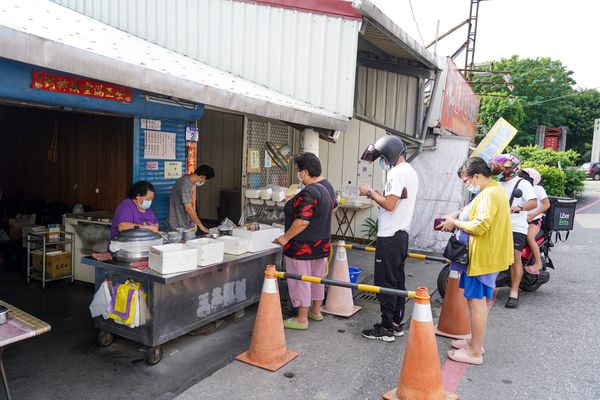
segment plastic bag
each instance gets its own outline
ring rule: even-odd
[[[93,300],[89,307],[91,314],[92,318],[102,315],[104,319],[108,319],[109,309],[112,299],[109,280],[105,279],[100,286],[98,290],[94,295]]]
[[[227,231],[232,230],[235,228],[236,228],[236,224],[228,218],[225,218],[218,227],[219,230],[223,231]]]
[[[115,286],[113,292],[113,296],[110,307],[109,317],[118,323],[132,327],[135,319],[137,299],[137,291],[140,287],[140,284],[127,280],[125,283]]]

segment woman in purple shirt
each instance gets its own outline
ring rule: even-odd
[[[132,185],[128,193],[128,197],[120,202],[114,214],[111,229],[111,239],[121,232],[136,227],[149,230],[157,233],[159,229],[159,224],[153,212],[150,207],[154,198],[155,192],[154,186],[150,183],[146,181],[141,181]]]

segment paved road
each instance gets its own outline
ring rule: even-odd
[[[576,215],[576,226],[567,243],[558,243],[550,254],[557,271],[552,271],[550,282],[534,293],[521,293],[521,304],[517,310],[507,310],[503,306],[508,294],[505,288],[500,292],[490,314],[486,346],[485,366],[469,367],[458,389],[463,399],[600,399],[600,380],[598,376],[600,369],[600,309],[597,292],[600,287],[600,204],[596,204]],[[580,203],[579,209],[591,205],[600,195],[600,182],[586,182],[586,195]]]
[[[534,293],[522,293],[520,308],[509,311],[503,307],[508,294],[507,289],[501,289],[491,310],[484,366],[468,367],[456,390],[463,400],[554,399],[600,399],[600,381],[597,374],[600,369],[600,309],[596,291],[600,283],[600,204],[592,205],[600,195],[600,182],[588,182],[586,194],[579,207],[591,206],[576,217],[576,228],[567,243],[559,243],[551,253],[557,270],[552,272],[551,281]],[[286,332],[288,346],[300,352],[300,357],[277,372],[271,373],[236,362],[228,365],[184,392],[177,400],[222,398],[241,399],[380,399],[382,394],[397,384],[406,338],[390,343],[368,341],[360,337],[360,329],[377,318],[377,305],[366,302],[359,302],[365,309],[351,319],[331,318],[312,326],[308,332]],[[435,277],[439,268],[431,264],[411,263],[407,268],[409,275],[407,285],[423,284],[435,288]],[[441,363],[446,361],[445,354],[449,347],[448,339],[437,338]],[[434,320],[439,312],[439,300],[433,297]]]

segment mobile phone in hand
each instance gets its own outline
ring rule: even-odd
[[[440,225],[445,221],[445,219],[441,217],[437,217],[439,218],[435,218],[433,228],[434,226],[434,230],[441,230],[441,227],[437,227]]]

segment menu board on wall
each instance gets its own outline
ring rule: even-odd
[[[144,143],[144,158],[149,159],[153,159],[172,160],[176,159],[176,133],[160,132],[162,131],[145,130]]]

